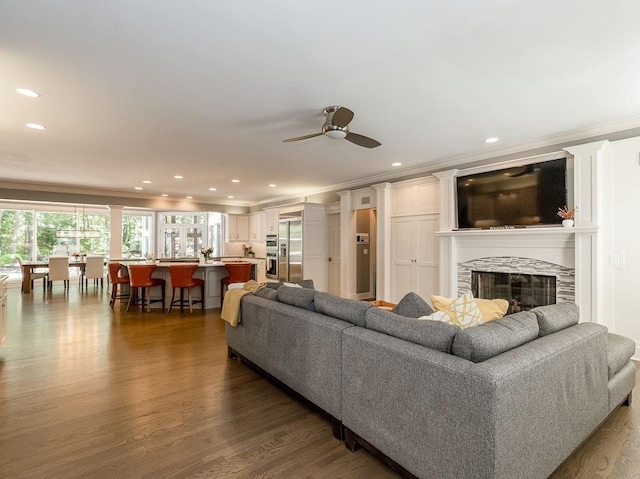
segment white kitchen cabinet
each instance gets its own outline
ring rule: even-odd
[[[393,302],[398,302],[407,292],[415,292],[428,302],[431,294],[438,294],[438,239],[435,234],[438,228],[438,215],[434,214],[422,215],[392,218],[392,237],[391,241],[392,257],[391,292]]]
[[[266,282],[266,265],[264,260],[255,260],[256,266],[256,281],[260,283]]]
[[[260,212],[258,213],[253,213],[250,215],[249,230],[249,241],[256,242],[264,242],[263,224],[263,220],[266,213]]]
[[[242,215],[228,214],[228,241],[249,241],[249,215]]]
[[[431,177],[396,183],[392,187],[392,216],[403,215],[428,214],[439,211],[439,184],[436,178]]]
[[[266,235],[278,234],[279,214],[278,209],[269,209],[265,211],[266,217],[266,229],[264,233]]]
[[[4,276],[0,276],[0,348],[3,345],[7,337],[7,281],[8,277],[3,275]]]

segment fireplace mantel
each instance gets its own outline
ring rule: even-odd
[[[561,227],[530,227],[528,228],[506,228],[484,229],[455,230],[449,231],[437,231],[435,235],[442,236],[457,236],[461,237],[470,236],[497,236],[504,237],[505,235],[528,236],[560,236],[569,237],[573,235],[590,234],[594,234],[598,232],[598,227],[573,227],[569,228]]]

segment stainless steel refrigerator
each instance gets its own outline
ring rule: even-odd
[[[303,257],[302,250],[303,246],[302,227],[302,218],[298,217],[281,218],[279,222],[278,249],[278,277],[280,281],[292,282],[303,280]]]

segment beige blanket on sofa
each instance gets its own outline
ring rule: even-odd
[[[221,318],[229,323],[231,326],[236,327],[240,320],[240,303],[243,296],[247,294],[253,293],[265,287],[265,283],[259,283],[253,280],[250,280],[244,284],[243,288],[229,290],[225,295],[221,314]]]

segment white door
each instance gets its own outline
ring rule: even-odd
[[[402,217],[392,219],[392,241],[391,248],[392,252],[391,301],[398,302],[406,293],[411,292],[415,282],[413,277],[414,273],[413,250],[414,237],[413,218],[409,217]]]
[[[327,215],[328,223],[328,236],[327,240],[328,248],[328,272],[327,276],[328,278],[327,291],[331,294],[339,296],[340,294],[340,266],[341,262],[340,253],[340,213]]]
[[[415,244],[414,261],[416,282],[414,291],[425,300],[429,301],[430,296],[438,293],[438,239],[436,235],[439,221],[437,215],[425,215],[416,217],[414,230],[415,232]]]

